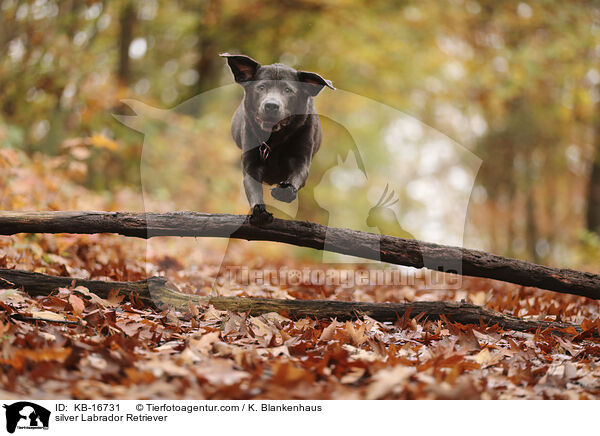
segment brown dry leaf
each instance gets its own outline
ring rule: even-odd
[[[220,332],[216,331],[194,336],[189,338],[188,344],[188,348],[195,352],[208,356],[213,347],[213,344],[218,341],[220,336]]]
[[[314,327],[316,323],[314,320],[307,318],[303,318],[295,322],[295,328],[299,330],[304,330],[309,329]]]
[[[476,339],[477,339],[480,345],[483,346],[493,344],[497,342],[497,339],[492,336],[478,331],[479,330],[472,329],[471,331]]]
[[[260,318],[254,317],[250,321],[250,326],[255,336],[259,338],[259,342],[264,346],[268,346],[270,343],[273,337],[277,332],[274,328],[264,323]]]
[[[232,385],[242,381],[250,376],[247,372],[234,369],[233,362],[227,359],[217,358],[201,362],[192,369],[199,376],[205,379],[210,383],[214,385]]]
[[[333,338],[336,328],[342,325],[344,325],[335,319],[333,319],[329,325],[322,332],[322,333],[319,338],[319,341],[329,341]]]
[[[180,346],[180,345],[179,341],[169,341],[153,349],[154,352],[158,352],[168,354],[173,354],[177,353],[177,352],[176,348]]]
[[[111,307],[116,307],[120,306],[122,302],[126,295],[120,294],[119,290],[115,289],[114,289],[110,291],[109,290],[109,294],[107,299],[106,299]]]
[[[474,360],[482,366],[487,364],[491,359],[491,354],[488,348],[483,348],[480,352],[473,357]]]
[[[363,377],[366,372],[366,368],[353,368],[340,379],[340,382],[344,384],[351,384],[355,383]]]
[[[54,312],[48,311],[33,311],[32,310],[31,315],[36,318],[45,319],[51,321],[67,321],[66,317],[60,314]]]
[[[89,363],[92,367],[101,371],[106,370],[108,366],[107,360],[103,358],[103,357],[96,353],[92,353],[87,356],[87,359]]]
[[[87,288],[83,286],[77,286],[72,290],[82,294],[90,298],[91,302],[98,305],[103,308],[108,307],[118,307],[118,304],[114,304],[114,303],[100,297],[96,294],[92,292]]]
[[[203,319],[207,321],[214,320],[220,320],[229,312],[216,309],[212,304],[203,312]]]
[[[476,362],[483,368],[495,365],[497,363],[505,357],[505,352],[501,350],[497,350],[490,352],[489,348],[483,348],[480,352],[473,356],[473,360]]]
[[[71,350],[67,348],[59,347],[48,348],[29,350],[31,349],[16,349],[12,350],[2,357],[0,357],[0,364],[9,365],[18,370],[22,370],[24,368],[27,361],[31,361],[37,363],[53,361],[62,362],[71,354]]]
[[[219,341],[214,344],[213,348],[215,352],[215,355],[222,357],[231,357],[234,361],[237,366],[242,366],[245,359],[252,359],[261,350],[250,350],[244,347],[229,344]]]
[[[0,289],[0,301],[9,304],[17,304],[25,302],[26,298],[18,290],[14,289]],[[4,285],[1,282],[0,285]]]
[[[366,339],[365,333],[366,327],[365,323],[361,323],[358,329],[356,329],[353,322],[347,321],[345,325],[345,331],[348,335],[353,345],[359,346],[363,344],[367,338]]]
[[[195,318],[197,318],[198,317],[200,313],[197,306],[192,300],[191,297],[188,302],[188,307],[192,316]]]
[[[380,355],[377,353],[358,348],[348,344],[342,345],[342,349],[348,351],[351,359],[354,360],[360,360],[370,362],[374,362],[380,360]]]
[[[223,329],[223,335],[229,335],[246,336],[248,333],[248,328],[245,317],[237,313],[231,312],[227,312],[227,319],[224,324]]]
[[[291,322],[290,319],[276,312],[270,312],[261,315],[260,318],[267,323],[273,325],[278,329],[287,323]]]
[[[116,324],[127,336],[135,336],[138,332],[141,329],[145,326],[143,323],[135,321],[131,321],[131,319],[119,319]]]
[[[393,391],[396,387],[405,383],[416,371],[414,367],[408,367],[399,365],[389,369],[379,370],[372,378],[373,382],[369,385],[366,396],[366,399],[375,400],[384,397]]]
[[[279,360],[272,366],[273,378],[273,382],[281,386],[289,386],[303,381],[312,383],[314,379],[314,374],[311,372],[289,361],[283,361]]]
[[[165,375],[170,376],[178,376],[183,377],[189,375],[189,371],[186,369],[178,365],[172,360],[160,359],[151,359],[153,360],[142,361],[138,361],[137,365],[140,370],[144,370],[151,371],[155,377],[161,377]]]
[[[71,293],[68,300],[71,305],[72,306],[74,315],[77,317],[81,316],[81,315],[85,309],[85,305],[84,301],[75,295]]]
[[[580,351],[582,347],[580,345],[572,343],[567,340],[557,337],[556,339],[565,350],[569,352],[571,356],[576,356]]]
[[[193,365],[203,360],[204,356],[198,354],[188,347],[186,347],[177,357],[176,362],[185,365]]]
[[[289,357],[290,357],[290,353],[288,348],[285,344],[281,346],[268,348],[264,348],[256,349],[255,352],[257,355],[262,356],[269,355],[275,357],[282,355]]]

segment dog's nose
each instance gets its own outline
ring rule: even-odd
[[[270,102],[265,102],[264,107],[265,111],[268,112],[274,112],[278,111],[280,107],[278,103],[273,101],[268,101]]]

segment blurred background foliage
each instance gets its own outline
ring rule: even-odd
[[[0,147],[21,152],[12,162],[32,162],[63,157],[59,164],[72,180],[109,198],[145,186],[147,208],[240,212],[247,210],[241,190],[239,153],[228,133],[230,117],[242,94],[233,83],[219,52],[245,53],[265,64],[276,62],[319,73],[356,98],[325,92],[316,101],[323,114],[325,142],[315,161],[299,212],[282,208],[279,214],[332,222],[320,197],[343,204],[355,200],[360,209],[370,211],[386,187],[386,169],[411,175],[410,170],[389,165],[389,152],[404,153],[401,145],[360,150],[372,169],[380,162],[381,174],[371,170],[364,175],[378,181],[378,188],[358,197],[353,189],[346,189],[347,198],[323,181],[336,164],[362,168],[352,151],[359,135],[381,143],[400,119],[419,120],[420,128],[406,120],[403,138],[412,132],[421,136],[421,148],[442,137],[481,158],[481,166],[468,165],[476,174],[464,224],[464,245],[549,264],[599,269],[600,257],[600,3],[585,1],[562,2],[551,0],[531,2],[457,0],[387,1],[246,0],[34,1],[0,0]],[[446,240],[416,225],[436,217],[409,215],[423,205],[419,197],[397,186],[394,193],[401,198],[396,220],[376,226],[383,232],[438,241]],[[366,98],[392,109],[370,118]],[[373,216],[369,225],[362,219],[347,224],[356,228],[373,228]],[[348,126],[361,125],[357,134],[349,134]],[[449,222],[452,209],[438,220]],[[143,145],[152,137],[151,152]],[[139,117],[117,119],[112,114]],[[335,118],[347,114],[343,123]]]

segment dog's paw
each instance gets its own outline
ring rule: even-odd
[[[253,209],[249,219],[250,224],[256,226],[262,226],[273,222],[273,214],[269,213],[266,209],[265,204],[258,204],[253,207]]]
[[[297,195],[297,190],[294,186],[289,183],[282,182],[275,187],[271,189],[271,193],[272,197],[278,200],[283,202],[290,203],[296,199]]]

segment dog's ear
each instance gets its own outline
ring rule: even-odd
[[[313,72],[299,71],[298,74],[298,81],[311,85],[306,87],[308,92],[313,96],[315,96],[326,86],[334,90],[336,89],[333,87],[332,82],[328,80]]]
[[[225,57],[230,68],[234,76],[235,81],[239,83],[252,79],[258,69],[261,65],[250,57],[243,55],[232,55],[228,53],[223,53],[219,56]]]

